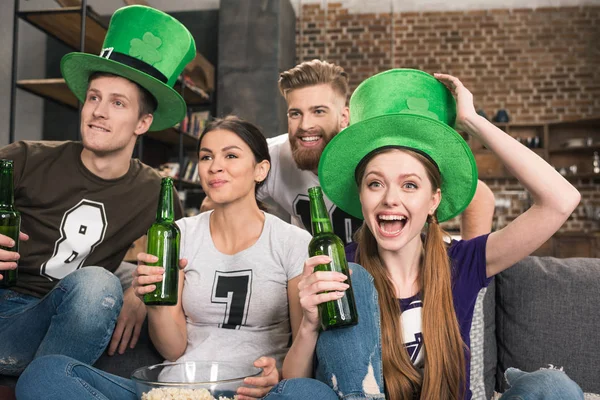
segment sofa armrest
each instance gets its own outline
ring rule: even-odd
[[[550,257],[528,257],[495,277],[496,293],[496,333],[498,356],[496,383],[499,390],[503,391],[507,388],[502,375],[507,367],[515,367],[529,372],[551,364],[564,368],[565,372],[586,392],[600,393],[600,339],[599,335],[600,329],[599,307],[600,303],[600,259],[588,258],[559,259]]]

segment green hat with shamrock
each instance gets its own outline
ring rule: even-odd
[[[408,69],[393,69],[376,75],[364,81],[357,87],[350,100],[350,125],[334,137],[325,148],[320,159],[318,174],[323,191],[334,204],[346,212],[358,218],[363,218],[355,174],[360,161],[375,150],[385,147],[395,147],[411,149],[431,159],[439,170],[442,178],[441,190],[442,198],[437,210],[438,221],[445,221],[457,215],[467,207],[474,195],[478,179],[476,163],[468,145],[459,133],[453,129],[456,117],[456,105],[453,96],[445,86],[431,75],[421,71]]]
[[[75,52],[65,55],[61,61],[61,71],[69,88],[81,102],[85,102],[89,78],[93,73],[102,72],[113,74],[133,81],[150,92],[156,100],[157,108],[153,114],[153,122],[150,129],[154,131],[169,128],[182,120],[186,112],[186,104],[182,97],[172,88],[184,68],[196,55],[195,41],[187,28],[174,18],[156,9],[145,6],[134,5],[118,9],[112,16],[100,55]]]

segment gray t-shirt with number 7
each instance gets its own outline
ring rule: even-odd
[[[188,343],[184,354],[179,361],[197,360],[242,362],[250,365],[261,356],[275,357],[280,367],[291,342],[291,333],[287,291],[288,281],[302,273],[303,265],[308,256],[308,245],[312,236],[305,231],[289,224],[272,215],[265,213],[265,221],[262,233],[254,245],[234,255],[223,254],[215,248],[209,229],[210,211],[177,222],[181,230],[181,258],[188,258],[188,266],[184,269],[185,275],[182,302],[187,321]]]

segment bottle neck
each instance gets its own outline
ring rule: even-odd
[[[13,173],[12,164],[10,167],[3,165],[0,169],[0,207],[4,210],[13,210],[14,208],[13,179]]]
[[[322,233],[333,232],[332,226],[322,195],[318,195],[314,196],[310,195],[310,206],[311,220],[313,236]]]
[[[167,178],[162,180],[158,208],[157,207],[156,222],[173,222],[174,220],[173,190],[173,184],[171,180]]]

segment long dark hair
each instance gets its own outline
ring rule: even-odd
[[[267,142],[265,137],[260,129],[255,125],[245,120],[233,115],[229,115],[224,118],[218,118],[210,121],[200,135],[198,140],[197,153],[199,153],[204,136],[208,133],[215,130],[226,130],[234,133],[248,145],[254,156],[256,163],[266,160],[271,164],[271,159]],[[255,198],[259,187],[262,186],[268,177],[268,173],[264,180],[255,183]],[[257,203],[260,209],[264,210],[268,207],[257,199]]]
[[[418,398],[423,399],[442,399],[457,400],[462,398],[465,386],[465,353],[466,347],[461,337],[452,297],[451,265],[443,239],[445,232],[440,228],[435,213],[427,218],[428,226],[418,278],[423,305],[422,320],[423,341],[425,345],[424,369],[422,375],[414,366],[402,342],[397,338],[402,338],[401,312],[391,277],[379,255],[377,241],[365,222],[356,233],[358,245],[356,259],[374,278],[375,286],[379,294],[379,305],[381,310],[382,360],[387,399],[394,400]],[[394,150],[402,151],[416,158],[424,167],[434,190],[441,188],[441,178],[438,168],[429,158],[420,153],[403,148],[384,148],[369,154],[359,165],[356,170],[356,181],[360,189],[367,164],[377,155]]]

